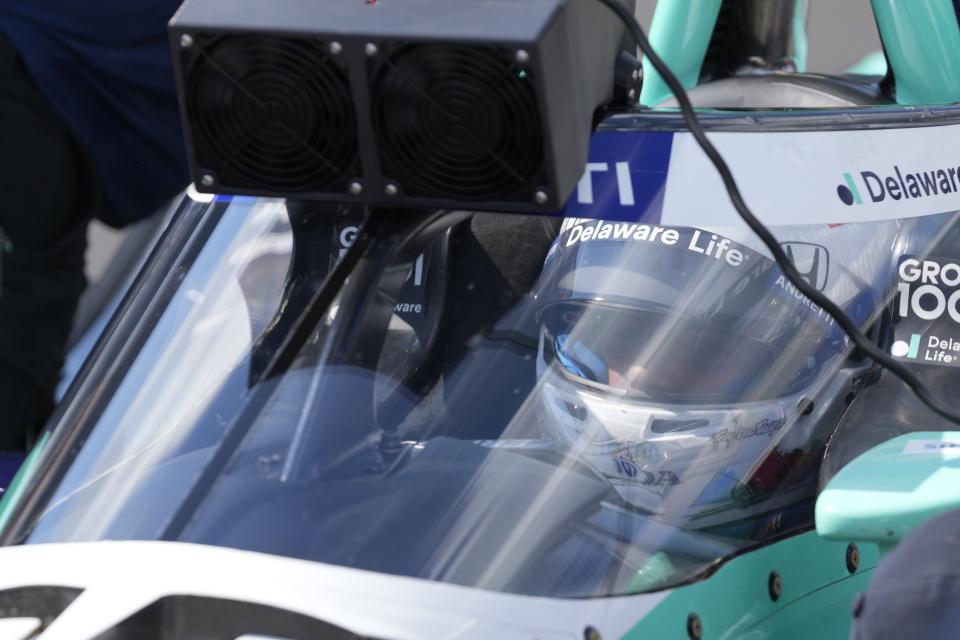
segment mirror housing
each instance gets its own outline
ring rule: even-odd
[[[816,505],[816,528],[821,537],[834,540],[874,542],[887,547],[893,546],[912,529],[938,514],[960,506],[960,432],[913,432],[893,438],[865,452],[839,471],[819,496]]]

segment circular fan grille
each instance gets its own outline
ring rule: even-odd
[[[287,192],[324,192],[344,190],[350,178],[360,173],[355,114],[346,71],[319,40],[258,35],[225,35],[197,41],[189,54],[193,56],[187,71],[187,107],[200,171],[213,172],[222,187]]]
[[[530,200],[534,191],[543,181],[543,138],[532,77],[514,63],[508,51],[490,47],[472,47],[457,45],[408,45],[394,51],[377,67],[372,84],[373,117],[384,175],[397,181],[406,195],[476,200]]]

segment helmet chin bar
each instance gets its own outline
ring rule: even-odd
[[[805,389],[780,399],[724,404],[682,404],[634,400],[571,380],[558,361],[546,362],[542,330],[538,358],[538,387],[542,401],[544,436],[567,447],[611,483],[623,501],[658,516],[669,524],[690,528],[690,518],[709,507],[732,504],[743,507],[762,502],[764,509],[796,499],[798,494],[812,489],[793,470],[807,447],[824,444],[848,403],[848,395],[869,365],[834,366]],[[718,524],[716,517],[695,526]]]

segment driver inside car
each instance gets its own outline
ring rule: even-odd
[[[585,458],[630,503],[672,524],[738,537],[766,537],[811,509],[817,466],[824,445],[871,367],[869,360],[853,358],[846,337],[828,314],[798,293],[768,256],[712,229],[663,228],[654,236],[646,225],[568,219],[550,252],[536,294],[539,322],[538,385],[543,405],[542,429],[546,437],[560,442]],[[860,269],[872,279],[868,287],[854,270],[835,268],[821,277],[825,291],[860,325],[871,323],[879,308],[881,284],[888,255],[862,255]],[[816,229],[821,244],[806,243],[809,231],[794,230],[793,251],[801,261],[803,249],[818,253],[821,267],[830,250],[852,245],[859,228]]]
[[[29,534],[31,542],[73,538],[166,539],[230,547],[524,594],[574,597],[661,589],[695,577],[732,553],[810,527],[822,452],[849,403],[872,378],[871,361],[858,357],[827,314],[798,294],[745,232],[664,226],[655,237],[647,224],[568,219],[559,232],[508,214],[497,220],[496,254],[452,231],[448,252],[436,244],[424,266],[423,341],[413,340],[414,324],[394,322],[421,245],[348,284],[341,294],[357,298],[318,321],[288,368],[248,388],[255,373],[255,349],[296,305],[284,297],[299,268],[320,269],[317,241],[331,230],[301,225],[282,201],[241,199],[196,207],[218,223],[175,296],[163,308],[155,333],[112,401],[92,457],[69,476]],[[863,327],[875,324],[897,266],[890,250],[902,227],[895,221],[860,225],[778,228],[800,269]],[[491,295],[511,282],[517,295],[496,308]],[[498,278],[508,267],[526,267],[522,277]],[[193,375],[190,395],[176,385],[183,375]],[[373,248],[388,252],[397,242],[390,235]],[[124,506],[101,516],[120,494],[127,496]]]

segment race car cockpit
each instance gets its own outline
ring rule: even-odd
[[[414,176],[399,186],[368,167],[403,171],[404,156],[368,154],[365,182],[342,170],[332,180],[342,199],[233,194],[186,198],[61,408],[56,429],[45,433],[0,512],[0,534],[6,544],[115,540],[160,540],[212,545],[516,594],[576,599],[660,591],[697,580],[742,553],[812,530],[816,494],[884,406],[876,398],[912,397],[910,392],[856,347],[831,313],[799,289],[773,251],[745,225],[681,115],[671,109],[623,108],[604,113],[577,174],[541,167],[476,211],[421,192]],[[859,83],[805,76],[777,95],[770,75],[706,83],[699,92],[704,126],[743,184],[743,192],[807,287],[835,305],[872,343],[928,380],[951,379],[960,360],[957,223],[960,177],[950,137],[960,126],[958,107],[916,109],[891,105],[878,77]],[[370,75],[357,93],[371,100],[364,141],[395,113],[376,104],[377,91],[394,91],[390,74],[421,52],[415,44],[325,41],[321,54],[338,89],[350,64]],[[215,172],[197,174],[211,192],[270,152],[291,132],[280,127],[243,143]],[[505,103],[525,108],[542,61],[532,49],[510,50]],[[227,40],[183,28],[173,39],[198,87],[212,71],[191,51]],[[528,159],[512,137],[485,121],[479,135],[441,118],[434,125],[465,146],[482,134],[508,140],[504,157]],[[418,112],[390,122],[390,132],[415,130],[441,97],[420,90]],[[451,153],[428,153],[435,179],[474,165]],[[481,168],[508,184],[513,178],[499,157]],[[374,184],[382,198],[405,198],[397,207],[364,201]],[[884,422],[883,433],[913,429],[914,419]],[[490,45],[477,62],[504,61],[503,49]],[[219,148],[198,143],[197,156],[212,162]],[[420,130],[403,149],[437,142]],[[247,113],[275,117],[283,109],[267,104]],[[802,93],[807,109],[789,109],[772,98],[793,102]],[[564,205],[555,199],[565,179],[572,193]],[[754,90],[771,104],[742,102]],[[201,104],[217,92],[187,94]],[[361,159],[348,157],[349,172],[360,171]],[[460,46],[442,52],[462,63]]]
[[[51,493],[20,522],[23,542],[107,539],[162,539],[212,544],[517,593],[575,597],[619,594],[663,588],[689,581],[729,556],[810,527],[823,453],[851,403],[881,377],[871,361],[858,355],[831,317],[797,291],[744,227],[699,225],[691,209],[669,209],[690,192],[670,179],[684,172],[682,140],[674,140],[673,163],[651,207],[660,208],[658,223],[446,211],[392,216],[328,308],[317,315],[310,302],[368,222],[356,209],[276,199],[236,197],[184,202],[164,246],[100,355],[115,371],[87,389],[84,403],[97,417],[78,421],[72,437],[81,439],[68,464],[43,471]],[[907,242],[918,256],[953,228],[955,215],[826,223],[827,211],[809,224],[773,227],[800,271],[881,342],[892,344],[891,300],[900,263],[891,250]],[[830,185],[834,212],[847,209]]]

